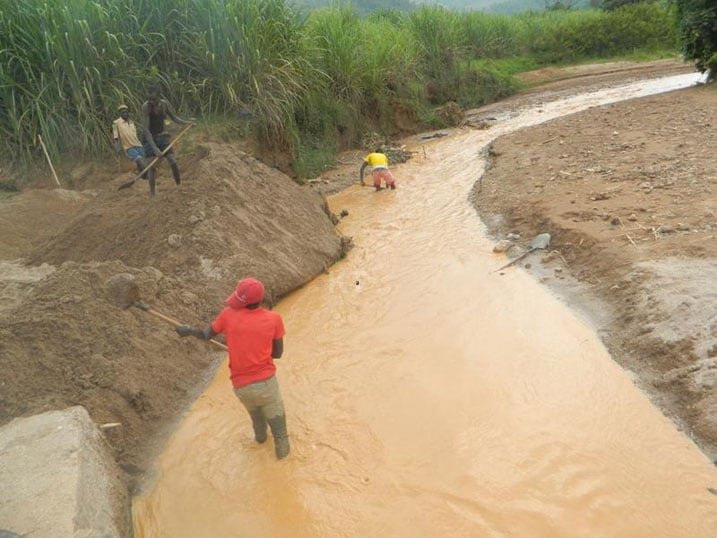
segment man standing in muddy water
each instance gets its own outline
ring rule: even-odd
[[[273,359],[280,359],[283,353],[283,338],[285,331],[282,318],[278,313],[264,309],[260,305],[264,298],[264,286],[259,280],[249,277],[239,281],[234,292],[226,299],[226,306],[212,323],[203,330],[186,325],[177,326],[176,331],[182,337],[191,335],[207,341],[219,333],[225,333],[228,348],[230,376],[235,393],[251,417],[256,442],[261,444],[267,440],[267,425],[271,430],[274,440],[276,457],[281,460],[288,455],[290,450],[284,407],[277,379],[275,375],[276,369]]]
[[[118,155],[124,150],[126,156],[136,164],[139,174],[145,169],[144,151],[142,145],[137,135],[137,130],[134,121],[129,118],[129,107],[123,104],[118,107],[119,118],[112,123],[112,132],[114,149]]]
[[[193,121],[184,120],[178,117],[167,100],[161,98],[161,91],[158,85],[153,84],[148,87],[148,100],[142,105],[142,119],[144,150],[146,157],[160,156],[170,143],[170,137],[165,128],[165,123],[167,116],[174,122],[181,125],[195,125]],[[169,148],[165,155],[170,164],[175,184],[179,185],[181,181],[180,172],[173,149]],[[153,168],[148,171],[149,186],[151,195],[155,195],[156,170]]]
[[[386,183],[386,188],[395,189],[395,180],[388,168],[388,158],[378,147],[374,152],[369,154],[365,157],[360,170],[360,185],[365,185],[363,178],[365,167],[372,166],[373,185],[376,191],[381,190],[381,184],[382,180]]]

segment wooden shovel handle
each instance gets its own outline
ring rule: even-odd
[[[527,256],[536,250],[535,248],[531,248],[519,256],[510,261],[510,262],[495,270],[492,272],[497,272],[502,270],[513,265]]]
[[[147,305],[140,303],[133,303],[132,305],[150,314],[171,324],[176,327],[183,325],[179,321],[163,314],[153,309]],[[216,340],[210,338],[209,342],[213,344],[217,347],[225,351],[228,350],[227,346]]]
[[[183,129],[162,152],[159,156],[155,156],[155,157],[136,177],[129,181],[124,183],[119,186],[118,190],[121,190],[130,187],[137,181],[149,170],[158,162],[160,158],[164,156],[173,146],[194,124],[190,124]]]

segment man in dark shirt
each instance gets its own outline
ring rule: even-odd
[[[165,128],[165,123],[167,116],[174,122],[181,125],[194,125],[193,121],[184,120],[177,116],[169,102],[161,97],[161,91],[158,85],[150,85],[148,89],[148,100],[142,105],[142,117],[143,139],[145,156],[150,159],[154,156],[160,156],[170,143],[170,137]],[[173,149],[169,149],[164,155],[170,164],[175,183],[179,185],[181,181],[179,169]],[[151,195],[155,195],[155,171],[153,167],[148,173],[149,186]]]

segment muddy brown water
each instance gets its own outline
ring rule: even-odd
[[[226,369],[222,367],[212,385],[194,404],[159,459],[159,480],[133,501],[136,537],[367,537],[371,536],[562,537],[717,537],[717,497],[707,489],[717,487],[717,471],[695,445],[668,421],[612,360],[589,324],[518,268],[492,274],[506,259],[496,256],[466,195],[484,170],[480,150],[499,134],[596,105],[694,84],[697,76],[687,75],[586,94],[522,112],[486,131],[466,130],[444,139],[427,143],[411,161],[394,169],[399,189],[375,193],[369,188],[353,187],[329,199],[333,211],[350,210],[340,227],[357,245],[345,260],[277,305],[286,322],[285,354],[278,371],[287,410],[293,452],[287,460],[276,462],[270,442],[260,447],[253,442],[249,419],[231,391]]]

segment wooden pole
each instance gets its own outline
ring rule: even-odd
[[[44,154],[48,162],[55,180],[58,186],[61,186],[53,165],[45,145],[40,134],[38,133],[37,138],[39,142],[42,147]]]
[[[165,315],[142,303],[134,302],[129,306],[133,306],[148,313],[173,325],[175,328],[182,324],[177,320]],[[210,339],[208,342],[225,351],[228,350],[227,346],[216,340]]]

